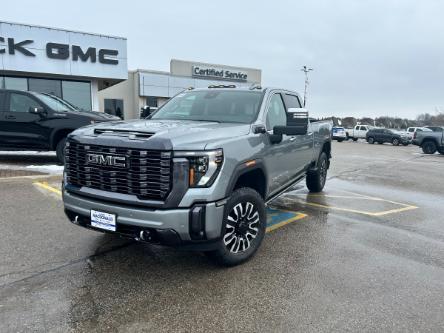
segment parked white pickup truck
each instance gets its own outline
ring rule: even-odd
[[[366,137],[367,132],[374,127],[369,125],[356,125],[355,127],[351,129],[347,129],[346,132],[347,140],[350,139],[354,140],[352,141],[356,141],[359,139],[365,139]]]

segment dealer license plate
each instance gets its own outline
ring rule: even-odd
[[[92,209],[90,213],[91,217],[91,226],[94,227],[110,231],[116,231],[116,215],[93,210]]]

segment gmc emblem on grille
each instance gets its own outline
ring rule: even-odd
[[[112,166],[122,168],[126,168],[127,164],[126,163],[126,157],[122,156],[105,155],[99,154],[87,154],[87,164],[93,164],[107,166]]]

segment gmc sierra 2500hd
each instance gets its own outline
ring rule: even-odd
[[[295,92],[278,89],[256,87],[248,88],[236,88],[232,86],[211,86],[205,89],[190,89],[178,94],[146,119],[88,126],[70,133],[66,146],[66,160],[63,187],[63,196],[65,211],[70,221],[78,225],[99,231],[116,233],[137,240],[204,251],[221,263],[227,265],[239,264],[252,256],[261,244],[266,230],[265,204],[305,177],[309,191],[321,191],[325,183],[331,155],[331,122],[316,122],[309,119],[306,110],[302,109],[299,95]]]

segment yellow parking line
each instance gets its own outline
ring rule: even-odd
[[[412,206],[407,206],[402,208],[385,211],[374,213],[373,212],[373,216],[381,216],[389,214],[403,212],[405,211],[417,209],[419,207],[415,206],[411,205]]]
[[[297,215],[296,216],[289,219],[273,225],[269,227],[266,228],[266,232],[268,233],[274,230],[301,219],[306,217],[309,215],[302,213],[297,213]]]
[[[375,217],[377,216],[381,216],[394,213],[401,212],[409,210],[417,209],[419,207],[409,205],[401,204],[406,207],[386,211],[376,212],[371,212],[359,210],[345,208],[327,205],[325,205],[314,203],[306,202],[302,204],[311,206],[329,209],[342,211],[356,213]]]
[[[61,197],[62,193],[61,190],[51,186],[46,182],[34,182],[35,185],[39,187],[54,193],[60,195]]]

